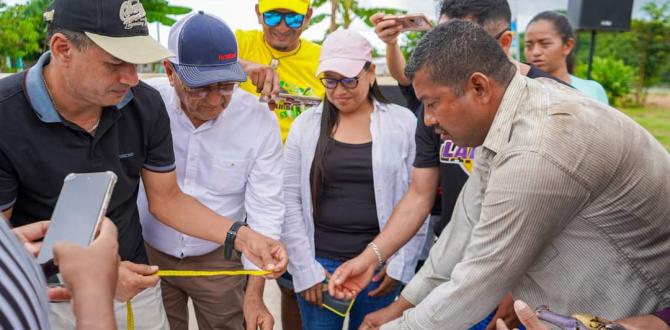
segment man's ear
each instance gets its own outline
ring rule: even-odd
[[[302,28],[305,29],[308,27],[309,27],[309,23],[312,17],[313,13],[313,9],[310,7],[307,11],[305,15],[305,16]]]
[[[259,5],[257,3],[255,6],[255,10],[257,17],[258,23],[262,25],[263,23],[262,16],[259,9]]]
[[[171,63],[166,59],[162,61],[165,71],[166,74],[169,80],[171,86],[174,87],[175,85],[175,83],[174,78],[175,80],[174,74],[175,72],[173,67]]]
[[[75,48],[73,44],[68,40],[66,36],[60,33],[56,33],[51,37],[50,42],[51,56],[57,59],[62,62],[69,62],[71,58],[73,52]]]
[[[491,100],[493,92],[494,87],[493,82],[489,77],[484,74],[479,72],[474,72],[470,77],[467,82],[465,90],[466,94],[470,94],[474,99],[483,104],[487,103]]]
[[[510,50],[513,39],[513,35],[511,31],[507,31],[502,34],[498,40],[499,43],[501,47],[502,47],[506,54],[509,54],[509,50]]]

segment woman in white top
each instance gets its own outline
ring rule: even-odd
[[[343,318],[321,306],[325,295],[327,277],[343,262],[363,252],[385,224],[395,206],[407,190],[415,152],[414,134],[417,120],[409,109],[387,103],[376,83],[375,66],[371,62],[371,45],[365,38],[353,31],[339,30],[330,34],[323,43],[317,74],[326,88],[326,98],[318,107],[310,109],[296,119],[288,135],[284,156],[286,215],[282,238],[288,249],[290,262],[289,271],[293,276],[293,285],[297,295],[304,329],[342,329]],[[414,274],[417,256],[426,232],[426,225],[407,245],[391,258],[385,269],[376,275],[376,280],[358,295],[350,313],[349,329],[358,329],[365,315],[388,305],[394,300],[400,289],[400,282],[408,282]]]

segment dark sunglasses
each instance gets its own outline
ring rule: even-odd
[[[285,23],[289,28],[293,29],[297,29],[301,27],[303,23],[304,19],[304,15],[299,14],[291,12],[286,13],[282,13],[273,11],[263,13],[263,19],[265,24],[270,27],[275,27],[279,25],[283,19]]]

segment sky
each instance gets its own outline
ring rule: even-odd
[[[170,4],[190,7],[194,10],[201,10],[221,17],[233,29],[260,29],[254,10],[257,0],[169,0]],[[547,10],[566,9],[568,0],[508,0],[513,13],[513,17],[517,19],[519,29],[524,30],[527,23],[537,13]],[[359,0],[359,4],[363,7],[388,7],[406,10],[411,13],[425,13],[430,19],[436,19],[438,0]],[[367,37],[377,49],[383,49],[383,43],[377,38],[372,30],[359,21],[355,21],[351,27]],[[329,23],[325,20],[319,24],[310,28],[303,33],[303,37],[312,40],[322,40]],[[170,27],[153,23],[150,27],[150,34],[166,46]],[[634,0],[633,17],[640,17],[640,9],[644,3],[654,0]],[[28,0],[4,0],[9,4],[26,2]],[[316,14],[329,10],[329,6],[325,6],[322,10],[315,13]]]

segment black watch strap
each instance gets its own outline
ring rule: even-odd
[[[238,231],[241,226],[245,226],[248,225],[244,222],[239,221],[233,223],[228,232],[226,236],[226,239],[224,243],[224,256],[226,260],[230,260],[232,257],[234,246],[235,239]]]

